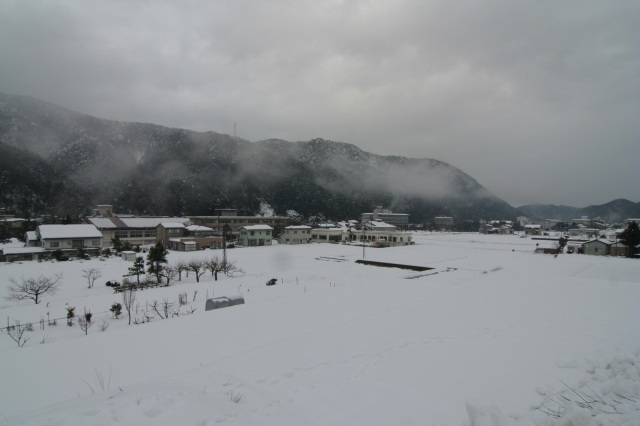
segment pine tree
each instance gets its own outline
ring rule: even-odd
[[[119,236],[117,235],[111,239],[111,242],[115,251],[118,253],[120,253],[123,249],[123,244]]]
[[[128,268],[129,273],[132,275],[136,275],[138,285],[140,285],[140,275],[145,273],[144,272],[145,262],[143,257],[136,257],[136,260],[134,261],[132,266]]]
[[[628,257],[633,257],[637,251],[640,244],[640,229],[638,225],[635,221],[629,223],[627,228],[620,234],[620,238],[623,244],[625,244],[628,248]]]
[[[167,263],[167,251],[162,243],[158,242],[155,246],[150,248],[147,257],[148,267],[147,272],[156,276],[157,282],[160,283],[160,275],[163,269],[162,263]]]

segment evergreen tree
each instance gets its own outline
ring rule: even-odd
[[[163,269],[162,263],[167,263],[167,251],[162,243],[158,242],[157,244],[149,249],[147,256],[148,267],[147,272],[156,276],[157,282],[160,283],[160,275]]]
[[[627,228],[620,234],[621,242],[629,248],[627,252],[628,257],[633,257],[637,253],[638,249],[638,245],[640,245],[640,229],[638,225],[635,221],[629,223]]]
[[[112,245],[114,249],[117,253],[120,253],[123,249],[123,244],[119,236],[117,235],[115,235],[111,240]]]
[[[138,286],[140,283],[140,274],[144,274],[145,268],[145,262],[143,257],[136,257],[136,260],[134,261],[132,266],[128,268],[129,273],[132,275],[136,275]]]

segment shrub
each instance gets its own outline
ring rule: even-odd
[[[110,309],[114,317],[114,318],[118,319],[122,312],[122,305],[119,303],[113,303]]]

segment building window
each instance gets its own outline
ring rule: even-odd
[[[136,231],[130,231],[130,238],[142,238],[143,236],[143,231],[139,230],[134,230]]]
[[[156,231],[151,230],[148,230],[144,231],[144,237],[148,237],[155,238],[156,236]]]
[[[59,242],[50,242],[49,246],[53,248],[55,248],[59,247]]]
[[[84,246],[84,241],[82,240],[72,240],[72,247],[75,248],[80,248]]]
[[[94,246],[99,246],[100,243],[99,240],[92,240],[91,245]]]
[[[119,238],[128,238],[129,232],[127,231],[115,231],[115,236]]]

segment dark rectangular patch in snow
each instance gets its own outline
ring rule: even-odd
[[[356,263],[367,265],[380,267],[395,268],[405,269],[409,270],[418,271],[425,271],[435,269],[429,267],[410,265],[382,262],[363,260],[356,260]]]

